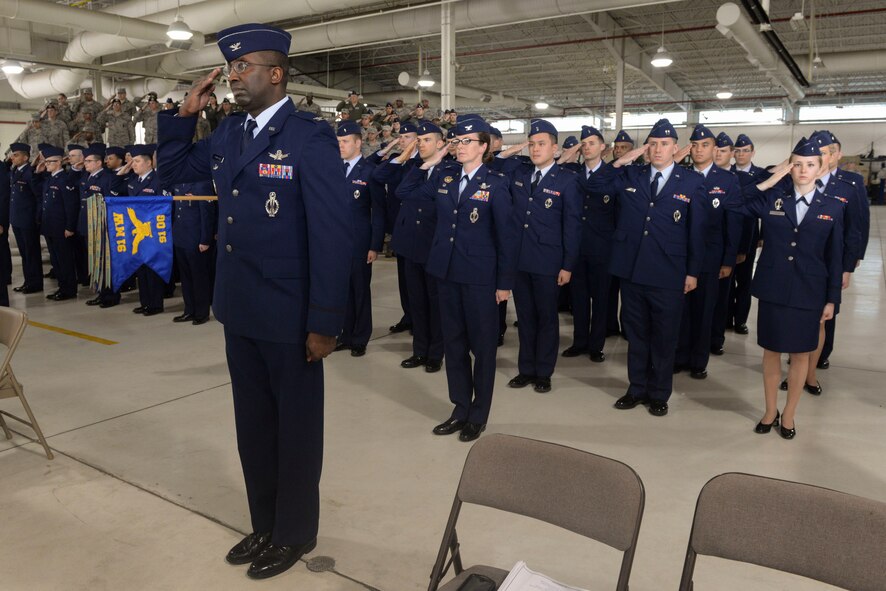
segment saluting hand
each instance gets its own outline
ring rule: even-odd
[[[436,165],[439,164],[448,152],[447,148],[444,144],[444,147],[437,151],[431,158],[431,159],[423,163],[420,168],[422,170],[427,170]]]
[[[775,168],[770,178],[763,182],[756,185],[757,189],[761,191],[765,191],[773,187],[783,178],[789,173],[793,165],[788,161],[782,163]]]
[[[697,285],[697,278],[692,276],[687,275],[684,282],[684,294],[687,294],[692,291],[696,289]]]
[[[645,155],[648,151],[650,145],[645,144],[628,152],[619,159],[613,162],[613,167],[618,168],[627,165],[631,163],[641,156]]]
[[[502,151],[500,154],[501,157],[506,158],[517,154],[521,152],[525,148],[530,144],[528,140],[522,143],[511,147],[506,150]]]
[[[676,162],[680,162],[684,160],[689,154],[691,149],[691,144],[689,144],[679,149],[675,155],[674,159]]]
[[[179,115],[183,117],[194,116],[201,112],[208,105],[211,95],[216,89],[215,81],[221,73],[221,68],[214,68],[209,75],[195,82],[190,89],[187,96],[179,108]]]
[[[413,153],[418,143],[416,139],[411,142],[404,151],[395,158],[395,161],[401,164],[405,163],[410,157]]]
[[[336,345],[336,337],[318,334],[313,332],[308,334],[306,342],[307,361],[310,362],[320,361],[331,353],[334,349]]]

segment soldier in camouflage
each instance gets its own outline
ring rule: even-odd
[[[110,146],[116,146],[121,147],[134,144],[135,142],[134,124],[131,117],[123,111],[121,102],[116,98],[111,100],[109,105],[98,118],[98,124],[107,128],[107,144]]]

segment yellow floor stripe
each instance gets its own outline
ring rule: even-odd
[[[116,345],[118,342],[66,329],[34,321],[29,321],[28,324],[35,327],[82,339],[104,345]]]

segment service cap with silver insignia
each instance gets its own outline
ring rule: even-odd
[[[355,190],[354,193],[354,199],[358,199],[360,196],[360,192],[359,190]]]
[[[551,208],[553,204],[551,197],[547,198],[544,204],[547,209]]]
[[[479,217],[478,208],[475,207],[471,213],[469,217],[471,223],[476,223],[479,219]]]
[[[712,204],[714,208],[718,208],[720,204],[720,202],[719,198],[714,198],[712,202]]]
[[[680,220],[682,216],[680,211],[676,209],[673,215],[674,221],[678,223]]]
[[[782,209],[783,205],[783,200],[779,197],[774,203],[774,204],[776,211],[780,211]]]
[[[276,192],[270,192],[267,200],[265,204],[265,208],[268,216],[272,218],[275,217],[279,210],[279,203],[276,198]]]

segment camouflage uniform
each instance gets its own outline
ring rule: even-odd
[[[144,131],[144,143],[147,144],[157,143],[157,114],[160,110],[156,111],[151,110],[149,106],[144,106],[138,113],[135,118],[135,122],[142,122]]]
[[[110,146],[116,146],[121,147],[135,143],[134,125],[130,116],[126,113],[113,111],[106,111],[100,115],[98,121],[100,125],[107,127],[107,144]]]
[[[208,137],[212,133],[211,127],[209,123],[204,117],[201,116],[197,118],[197,123],[193,140],[195,142],[199,141]]]
[[[16,142],[29,144],[31,148],[31,158],[35,157],[38,153],[38,144],[44,143],[44,137],[42,128],[38,128],[34,126],[34,121],[32,121],[20,135],[16,140]]]
[[[68,127],[66,123],[57,117],[55,120],[47,119],[42,121],[41,126],[41,130],[44,138],[44,142],[63,149],[68,145],[70,136]]]

